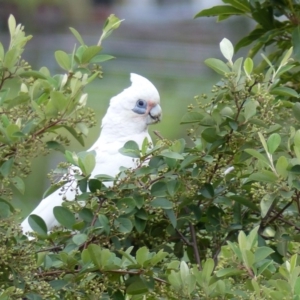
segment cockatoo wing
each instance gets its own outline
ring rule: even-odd
[[[96,152],[96,165],[91,175],[93,177],[99,174],[105,174],[114,177],[118,174],[121,166],[128,168],[134,168],[136,163],[131,157],[123,156],[119,151],[127,141],[132,140],[136,142],[140,148],[145,138],[151,141],[148,131],[148,125],[155,123],[161,120],[162,115],[161,111],[159,94],[154,85],[148,79],[136,74],[131,74],[131,79],[132,85],[110,100],[110,104],[106,114],[102,121],[102,128],[100,136],[94,144],[88,151],[93,150]],[[41,201],[41,203],[30,213],[40,216],[46,223],[48,230],[59,224],[56,220],[53,213],[53,208],[57,206],[61,206],[64,197],[68,200],[73,201],[76,195],[76,182],[69,186],[67,184],[63,187],[64,191],[58,190]],[[32,231],[27,218],[22,222],[21,226],[24,233]]]

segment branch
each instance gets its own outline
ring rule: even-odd
[[[201,259],[200,260],[199,250],[197,244],[197,240],[194,226],[190,221],[189,225],[191,233],[192,241],[193,241],[192,244],[194,252],[196,262],[199,270],[202,270]]]

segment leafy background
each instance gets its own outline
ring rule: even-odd
[[[24,54],[24,58],[31,62],[33,67],[44,65],[55,73],[60,71],[54,59],[53,54],[59,44],[60,49],[68,52],[72,50],[76,41],[67,27],[71,26],[81,31],[88,45],[94,43],[98,38],[106,15],[112,12],[117,14],[119,18],[125,19],[120,28],[103,43],[104,52],[113,55],[116,59],[103,64],[104,78],[99,82],[93,83],[86,89],[89,94],[88,105],[95,109],[97,120],[101,120],[106,110],[110,98],[129,85],[129,72],[135,72],[149,78],[157,87],[161,95],[163,114],[163,122],[150,128],[151,132],[155,129],[160,131],[165,138],[173,138],[185,135],[186,126],[178,124],[189,103],[193,102],[194,96],[204,93],[209,93],[217,78],[215,74],[202,63],[208,57],[221,57],[216,46],[224,36],[231,36],[234,44],[251,28],[249,22],[242,18],[228,22],[218,26],[213,19],[208,18],[193,20],[194,15],[203,7],[202,1],[189,2],[182,4],[179,0],[159,7],[154,0],[148,9],[140,7],[137,1],[130,4],[116,2],[113,7],[94,7],[87,1],[84,5],[81,1],[77,3],[65,1],[63,5],[61,1],[27,1],[25,7],[17,1],[1,1],[0,6],[0,11],[15,14],[18,22],[23,22],[27,31],[33,33],[33,39],[29,42]],[[32,174],[26,179],[27,188],[25,196],[26,200],[26,205],[16,197],[15,202],[23,210],[23,215],[27,215],[40,199],[49,182],[45,175],[60,162],[64,159],[62,154],[52,153],[47,159],[39,158],[34,161]],[[76,141],[72,142],[69,148],[75,151],[86,149],[93,143],[100,131],[98,125],[91,129],[86,140],[86,147],[81,147]],[[2,25],[1,39],[7,43],[8,39],[5,21]],[[48,19],[42,16],[43,12],[50,16]],[[55,6],[55,14],[51,17],[51,13]],[[210,6],[212,2],[204,4]]]

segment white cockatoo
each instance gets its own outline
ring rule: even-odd
[[[139,75],[132,73],[130,78],[132,83],[131,86],[112,98],[107,112],[102,121],[102,129],[99,137],[94,144],[88,151],[95,151],[96,155],[96,165],[90,177],[100,174],[105,174],[113,177],[118,174],[121,166],[131,168],[135,166],[135,161],[130,157],[125,156],[119,153],[119,149],[123,147],[126,142],[130,140],[135,141],[140,147],[146,137],[150,143],[151,139],[148,132],[148,125],[156,123],[160,121],[162,116],[159,93],[153,84],[145,78]],[[61,205],[63,201],[60,189],[41,201],[41,203],[30,213],[37,215],[43,219],[47,226],[48,230],[59,224],[56,220],[53,213],[53,208]],[[76,193],[76,185],[72,188],[68,188],[64,195],[67,200],[74,200]],[[32,231],[27,218],[22,222],[21,226],[24,234]]]

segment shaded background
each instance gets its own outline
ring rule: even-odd
[[[63,0],[28,0],[24,1],[14,0],[0,0],[0,40],[6,47],[9,40],[7,29],[7,21],[9,14],[13,14],[19,23],[25,25],[26,34],[32,34],[33,38],[27,45],[24,57],[34,68],[48,67],[53,74],[63,72],[56,63],[54,57],[54,51],[59,50],[71,52],[76,41],[68,28],[73,27],[79,31],[87,44],[96,44],[101,34],[104,21],[112,13],[125,20],[117,30],[107,39],[103,43],[104,53],[112,55],[117,59],[103,63],[104,78],[92,84],[87,90],[89,96],[88,105],[95,109],[99,124],[91,130],[86,142],[86,147],[82,147],[74,141],[69,148],[75,151],[81,151],[91,146],[99,134],[100,128],[100,122],[106,110],[110,98],[125,88],[130,85],[129,80],[129,73],[133,72],[144,76],[151,80],[160,92],[163,112],[163,123],[150,127],[150,131],[157,130],[164,136],[171,139],[185,136],[185,127],[180,124],[180,120],[185,112],[188,104],[193,103],[194,96],[203,93],[209,93],[213,84],[217,81],[218,77],[204,65],[203,61],[207,58],[212,57],[221,58],[218,45],[223,37],[227,37],[235,44],[238,40],[249,32],[251,25],[245,19],[237,17],[218,24],[215,18],[208,18],[192,19],[199,10],[223,3],[219,0]],[[21,203],[19,194],[14,201],[16,206],[20,207],[25,215],[32,210],[49,184],[46,174],[65,158],[59,153],[54,153],[48,157],[35,159],[32,173],[26,180],[26,193]]]

